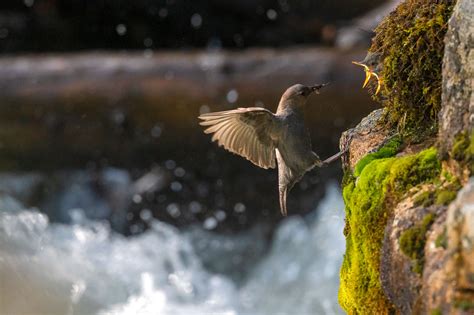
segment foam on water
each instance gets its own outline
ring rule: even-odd
[[[190,315],[219,314],[333,314],[341,312],[337,305],[338,272],[344,250],[342,204],[340,194],[335,185],[330,185],[325,198],[318,208],[317,216],[304,220],[298,217],[291,217],[283,222],[278,229],[270,251],[247,276],[243,285],[238,286],[227,276],[210,272],[204,268],[191,239],[193,233],[182,232],[162,222],[154,221],[150,230],[138,236],[127,238],[112,232],[106,223],[86,220],[78,212],[75,216],[78,223],[71,225],[51,224],[45,215],[33,209],[24,209],[6,197],[0,199],[0,314],[130,314]],[[240,241],[236,238],[226,240],[226,244]]]

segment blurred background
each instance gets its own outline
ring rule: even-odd
[[[330,82],[330,86],[310,100],[306,114],[314,149],[323,159],[337,152],[341,132],[352,127],[377,106],[361,86],[365,74],[350,61],[364,59],[374,27],[399,1],[221,0],[199,1],[171,0],[1,0],[0,11],[0,314],[336,314],[342,312],[337,305],[338,272],[344,249],[343,226],[343,205],[338,188],[342,173],[339,164],[309,172],[290,194],[288,205],[291,216],[284,220],[279,214],[276,170],[262,170],[214,145],[198,124],[198,114],[238,107],[261,106],[274,111],[284,90],[295,83],[312,84]]]

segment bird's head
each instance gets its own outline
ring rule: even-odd
[[[301,84],[297,84],[290,87],[286,90],[281,99],[281,101],[290,102],[295,104],[302,105],[306,104],[308,97],[314,93],[319,94],[321,89],[329,84],[327,83],[325,84],[320,84],[312,86],[306,86]]]
[[[377,87],[375,93],[376,96],[380,90],[381,85],[381,81],[379,75],[382,66],[381,59],[381,53],[375,53],[369,52],[366,56],[363,61],[357,62],[353,61],[352,63],[359,66],[363,67],[365,72],[366,76],[365,80],[363,84],[363,88],[365,88],[372,77],[375,77],[377,80]]]

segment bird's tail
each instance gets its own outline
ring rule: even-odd
[[[279,195],[280,207],[282,215],[286,217],[287,215],[287,202],[288,186],[280,186],[279,189]]]

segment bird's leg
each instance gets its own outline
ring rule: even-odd
[[[323,165],[326,165],[339,159],[345,152],[346,151],[341,151],[337,153],[323,161],[322,160]]]
[[[324,167],[333,162],[337,160],[344,154],[349,150],[347,149],[344,150],[339,152],[326,159],[322,161],[318,159],[315,164],[315,166],[322,167]]]
[[[280,208],[282,216],[286,217],[287,215],[287,201],[288,187],[286,186],[280,186],[279,189],[279,194]]]

